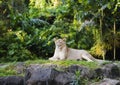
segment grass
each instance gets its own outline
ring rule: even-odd
[[[79,61],[73,60],[68,60],[56,61],[42,60],[33,60],[35,61],[30,60],[25,62],[27,64],[25,65],[34,64],[52,64],[60,66],[64,66],[77,65],[81,65],[91,68],[97,68],[98,66],[99,65],[95,62]]]
[[[25,65],[28,66],[31,64],[48,64],[46,65],[50,64],[51,66],[51,64],[61,66],[65,66],[66,67],[72,65],[79,65],[91,68],[93,69],[99,67],[97,63],[95,62],[80,61],[71,60],[57,61],[52,61],[40,59],[36,60],[31,60],[25,61]],[[18,75],[15,69],[15,64],[16,66],[17,62],[11,62],[7,63],[0,63],[0,76],[7,76],[14,75]]]
[[[0,76],[4,76],[17,75],[16,72],[16,70],[14,70],[14,63],[4,63],[4,65],[3,63],[1,67],[0,65]]]
[[[16,71],[11,69],[5,70],[7,69],[0,69],[0,76],[5,76],[16,75]]]

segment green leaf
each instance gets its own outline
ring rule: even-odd
[[[10,50],[9,53],[9,55],[12,55],[16,52],[14,50]]]

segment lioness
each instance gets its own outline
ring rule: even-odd
[[[53,57],[49,58],[49,60],[63,60],[67,59],[72,60],[84,60],[82,59],[89,61],[96,61],[96,59],[89,54],[86,50],[80,50],[69,48],[67,47],[66,43],[66,39],[65,38],[63,39],[58,39],[54,38],[55,46],[56,46],[55,50],[54,55]]]

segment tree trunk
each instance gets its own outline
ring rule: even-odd
[[[103,18],[103,10],[101,10],[101,14],[100,21],[100,39],[102,43],[103,41],[103,31],[102,27],[103,23],[102,24]],[[105,60],[105,56],[104,51],[102,55],[103,59],[104,60]],[[104,46],[103,49],[101,50],[104,50]]]
[[[115,41],[116,29],[116,23],[114,19],[114,48],[113,46],[114,50],[114,53],[113,51],[114,55],[114,61],[116,58],[116,46]]]

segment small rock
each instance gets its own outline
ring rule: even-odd
[[[26,68],[25,63],[23,62],[18,62],[15,66],[15,70],[16,70],[18,74],[20,74],[24,73],[24,71]]]
[[[106,78],[104,78],[104,79],[99,82],[97,82],[89,85],[120,85],[120,81],[118,80]]]

